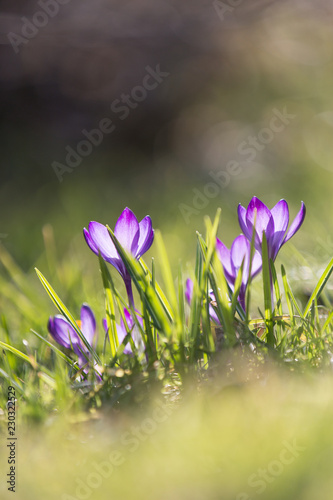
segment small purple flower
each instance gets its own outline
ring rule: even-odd
[[[190,305],[192,300],[193,292],[193,282],[190,278],[186,280],[185,294],[185,298],[188,304]],[[220,322],[216,313],[211,303],[209,305],[209,315],[212,320],[217,324],[220,325]],[[212,290],[209,291],[209,296],[211,301],[215,301],[216,300],[214,294]]]
[[[193,282],[189,277],[186,281],[185,292],[185,296],[186,302],[190,305],[192,300],[193,292]]]
[[[240,203],[238,207],[238,213],[239,223],[242,230],[247,239],[251,242],[253,230],[254,220],[256,219],[255,235],[254,240],[254,245],[261,255],[263,232],[265,231],[267,240],[268,254],[269,258],[274,261],[282,245],[288,241],[298,230],[304,221],[306,210],[304,203],[301,203],[301,208],[287,231],[289,220],[289,211],[287,202],[282,198],[270,211],[262,201],[253,196],[248,206],[247,211]]]
[[[144,353],[145,347],[140,330],[136,323],[134,321],[130,312],[124,307],[124,314],[128,328],[131,332],[132,338],[137,349],[140,354]],[[121,344],[127,335],[126,327],[122,318],[121,319],[121,323],[116,325],[119,345]],[[133,352],[129,341],[125,346],[123,353],[127,355],[132,355]],[[143,328],[143,320],[141,316],[137,310],[136,312],[136,316],[142,328]],[[103,326],[107,334],[108,332],[107,321],[103,318]]]
[[[239,302],[245,311],[245,295],[249,277],[251,249],[251,245],[244,235],[242,234],[236,237],[231,246],[230,250],[216,237],[216,246],[217,254],[223,266],[225,277],[232,290],[234,290],[234,286],[238,273],[243,261],[244,261],[242,279],[239,295]],[[262,265],[262,260],[260,254],[255,250],[254,252],[251,269],[251,279],[260,272]]]
[[[57,315],[49,318],[48,325],[49,332],[58,344],[68,349],[72,349],[78,357],[78,364],[80,368],[84,367],[89,362],[90,354],[86,347],[70,323],[61,315]],[[81,308],[81,319],[78,323],[82,332],[82,333],[88,342],[92,347],[96,334],[96,323],[94,315],[91,309],[87,304],[83,304]],[[88,374],[88,369],[87,367],[83,371]]]
[[[130,253],[138,260],[151,247],[154,237],[154,231],[152,228],[152,222],[149,216],[144,217],[139,223],[134,213],[129,208],[125,208],[118,219],[115,226],[114,232],[115,236],[126,251]],[[103,259],[108,262],[118,270],[124,281],[130,302],[133,304],[133,298],[130,275],[117,251],[106,226],[98,222],[90,221],[88,229],[84,228],[83,230],[86,241],[91,250],[97,255],[100,253]]]

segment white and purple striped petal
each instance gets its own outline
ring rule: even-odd
[[[90,354],[86,347],[74,329],[64,317],[60,315],[56,315],[55,317],[50,317],[48,323],[48,328],[49,332],[56,341],[57,343],[66,348],[73,350],[78,357],[78,366],[81,368],[87,365],[83,372],[88,373],[90,364]],[[96,323],[94,315],[91,309],[87,304],[83,304],[81,308],[81,321],[79,322],[81,331],[91,346],[95,336],[96,330]]]
[[[230,252],[230,257],[233,274],[234,279],[236,279],[240,268],[244,261],[243,269],[243,273],[242,282],[247,284],[248,275],[249,271],[250,253],[250,244],[244,235],[241,234],[233,241]]]
[[[108,230],[107,227],[100,223],[95,221],[91,221],[88,226],[89,230],[84,227],[84,236],[89,247],[97,256],[99,251],[103,259],[113,265],[123,277],[127,274],[125,267],[113,243]]]
[[[216,248],[217,254],[223,266],[224,272],[228,281],[233,279],[234,278],[235,278],[233,270],[231,264],[230,251],[223,243],[219,238],[216,238]]]
[[[88,342],[91,346],[93,345],[93,341],[96,333],[96,322],[95,317],[91,309],[87,304],[83,304],[81,308],[81,330],[85,338],[86,338]]]
[[[249,278],[249,272],[251,253],[251,246],[245,235],[241,234],[232,243],[230,251],[225,246],[217,237],[216,239],[217,243],[216,244],[217,253],[220,259],[224,269],[226,279],[231,289],[234,290],[234,287],[237,276],[243,262],[243,269],[242,280],[239,297],[239,301],[244,309],[245,307],[245,294]],[[261,269],[262,263],[260,254],[255,249],[254,252],[251,269],[251,277],[253,278]]]
[[[57,315],[53,318],[51,317],[49,318],[48,327],[49,332],[56,341],[57,343],[66,348],[70,350],[73,346],[74,351],[78,347],[81,342],[77,334],[74,329],[63,316]]]
[[[289,212],[288,205],[286,201],[282,199],[272,208],[271,212],[274,222],[274,233],[270,238],[268,242],[269,243],[270,253],[269,257],[274,260],[279,250],[283,243],[283,241],[289,222]]]
[[[136,217],[132,211],[126,207],[118,219],[116,223],[114,232],[115,236],[120,243],[126,251],[136,255],[138,248],[139,237],[140,233],[140,229],[138,221]]]
[[[303,202],[301,204],[301,208],[300,210],[293,221],[284,239],[283,243],[287,242],[298,230],[302,224],[304,220],[306,213],[306,208]]]
[[[131,335],[138,352],[142,354],[145,350],[145,347],[140,330],[136,323],[134,321],[130,312],[124,307],[124,314],[128,329],[131,331]],[[123,342],[127,334],[126,328],[122,317],[120,325],[116,325],[119,345]],[[124,348],[123,353],[127,355],[133,355],[133,350],[129,341]],[[138,311],[136,311],[136,316],[142,328],[143,328],[143,321]],[[105,330],[107,331],[107,324],[103,322]]]
[[[146,215],[139,224],[139,237],[137,253],[136,257],[139,259],[144,253],[148,251],[151,246],[153,242],[154,236],[154,231],[152,228],[152,222],[150,217]]]

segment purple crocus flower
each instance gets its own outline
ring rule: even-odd
[[[246,210],[240,203],[238,207],[238,213],[239,223],[242,230],[247,239],[251,242],[253,230],[254,220],[256,219],[255,235],[254,240],[254,245],[261,255],[263,232],[265,231],[267,240],[268,254],[269,258],[274,261],[282,245],[288,241],[298,230],[304,221],[306,210],[304,203],[301,203],[301,208],[287,231],[289,220],[289,211],[287,202],[282,198],[270,211],[262,201],[253,196]]]
[[[216,246],[217,254],[223,266],[225,277],[232,290],[234,290],[234,286],[238,273],[243,261],[244,261],[242,279],[238,300],[245,311],[245,295],[249,277],[251,249],[251,245],[244,235],[242,234],[236,237],[231,246],[230,250],[216,237]],[[262,260],[260,254],[255,249],[251,267],[251,279],[260,272],[262,265]]]
[[[129,208],[125,208],[118,219],[115,226],[114,232],[115,236],[126,251],[130,253],[138,260],[151,247],[154,237],[154,231],[152,228],[152,222],[149,216],[144,217],[139,223],[134,213]],[[98,222],[93,221],[89,223],[88,230],[84,228],[84,236],[89,247],[97,255],[100,253],[103,259],[108,262],[116,268],[124,280],[130,303],[133,304],[133,296],[130,275],[117,251],[106,226]]]
[[[142,337],[141,333],[137,325],[134,321],[130,312],[124,307],[124,314],[128,328],[131,332],[132,338],[137,349],[140,354],[144,353],[145,347]],[[123,320],[121,317],[121,323],[116,325],[119,345],[123,342],[127,334],[126,328]],[[128,355],[132,355],[133,353],[130,342],[128,342],[124,348],[123,353]],[[141,316],[137,310],[136,312],[136,316],[142,328],[143,328],[143,320]],[[103,325],[106,333],[108,333],[107,321],[103,318]]]
[[[49,332],[58,344],[68,349],[72,349],[78,357],[78,364],[80,368],[84,367],[89,362],[90,354],[75,330],[63,315],[58,315],[49,318],[48,327]],[[96,321],[93,313],[91,309],[87,304],[83,304],[81,308],[81,318],[78,323],[83,335],[92,347],[96,336]],[[88,366],[83,371],[88,374]]]
[[[193,282],[190,278],[186,280],[185,294],[185,298],[188,304],[190,305],[192,300],[193,292]],[[212,320],[217,324],[220,325],[220,322],[218,317],[211,303],[209,305],[209,315]],[[209,296],[211,300],[212,301],[216,301],[215,296],[212,290],[209,291]]]

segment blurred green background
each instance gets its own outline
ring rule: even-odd
[[[0,201],[2,241],[24,269],[28,271],[43,252],[42,226],[52,224],[58,249],[61,256],[91,219],[113,225],[121,210],[128,205],[141,218],[148,213],[168,237],[170,254],[185,259],[193,257],[194,230],[203,228],[203,215],[213,215],[217,206],[223,209],[222,239],[229,245],[238,232],[235,214],[238,203],[245,205],[254,194],[271,206],[282,197],[287,198],[294,216],[303,199],[309,209],[301,238],[294,239],[299,248],[315,250],[320,238],[326,240],[331,232],[331,185],[333,169],[331,162],[333,116],[331,92],[332,84],[332,53],[331,6],[329,2],[277,2],[271,1],[239,2],[236,8],[226,2],[196,1],[192,2],[158,1],[120,2],[101,0],[97,2],[70,2],[59,7],[59,12],[26,43],[10,43],[9,33],[25,34],[23,16],[32,22],[38,9],[34,2],[0,2],[2,39],[1,52],[1,110],[0,135],[2,144]],[[65,173],[60,183],[52,166],[53,162],[65,163],[66,147],[75,148],[85,138],[81,130],[94,130],[103,118],[110,118],[116,127],[71,173]],[[147,73],[145,67],[157,67],[169,75],[129,112],[125,120],[110,109],[111,104],[140,85]],[[212,181],[211,173],[226,172],[231,161],[238,164],[218,192],[210,191],[212,197],[200,202],[203,207],[185,219],[180,208],[181,203],[193,209],[194,188],[204,193],[205,186]],[[272,117],[284,111],[293,118],[271,125]],[[82,240],[82,255],[88,253]]]
[[[0,2],[2,43],[0,54],[1,117],[0,134],[2,144],[0,198],[0,241],[31,280],[31,288],[36,280],[33,269],[36,264],[51,281],[58,275],[62,264],[65,268],[59,294],[77,304],[95,299],[100,284],[96,261],[84,242],[81,229],[93,219],[113,226],[123,208],[128,205],[140,219],[149,213],[155,227],[162,230],[172,264],[176,268],[181,259],[185,273],[195,256],[196,230],[204,231],[203,215],[213,216],[218,206],[222,207],[222,222],[218,235],[228,247],[240,231],[236,216],[237,203],[246,205],[254,194],[271,207],[282,197],[288,200],[292,219],[304,200],[307,208],[306,222],[293,241],[300,254],[291,246],[283,249],[278,261],[287,265],[302,295],[307,294],[332,254],[332,147],[333,115],[331,94],[333,49],[331,24],[332,8],[329,2],[278,1],[227,2],[197,0],[189,2],[139,0],[119,3],[111,0],[61,4],[57,13],[30,38],[24,38],[27,28],[41,9],[33,2]],[[106,117],[116,126],[72,171],[56,176],[54,162],[65,164],[68,149],[77,151],[86,131],[95,130]],[[164,75],[155,89],[142,92],[138,88],[147,76],[147,67],[160,70]],[[120,101],[131,100],[126,113],[119,113]],[[46,266],[45,237],[51,246]],[[153,246],[146,259],[155,255]]]
[[[0,309],[8,319],[13,337],[37,345],[29,330],[34,327],[45,336],[47,317],[56,313],[37,280],[33,269],[36,265],[51,282],[69,308],[78,314],[80,304],[87,300],[101,320],[104,304],[97,261],[86,245],[81,232],[91,219],[113,226],[123,208],[128,205],[140,219],[149,213],[155,228],[161,228],[175,273],[180,260],[185,274],[195,259],[196,230],[204,231],[204,215],[214,216],[217,207],[223,208],[219,236],[228,247],[240,231],[236,215],[238,202],[246,206],[254,194],[271,207],[282,197],[288,202],[292,219],[304,200],[308,212],[301,232],[281,251],[277,263],[284,263],[301,299],[308,293],[333,254],[332,189],[333,162],[333,61],[332,2],[252,0],[254,1],[96,0],[69,1],[47,18],[47,22],[23,40],[9,34],[25,37],[27,26],[43,8],[33,0],[4,1],[0,2],[0,117],[1,165],[0,202]],[[191,402],[167,432],[174,446],[182,439],[178,453],[163,435],[152,444],[154,460],[146,443],[138,469],[133,455],[114,484],[112,479],[105,492],[120,491],[130,472],[136,485],[135,494],[147,498],[143,476],[153,485],[151,498],[235,498],[244,489],[253,496],[246,483],[249,474],[276,457],[283,441],[296,434],[308,441],[306,453],[261,498],[329,498],[330,484],[319,479],[331,457],[331,390],[317,382],[310,385],[296,381],[285,397],[286,386],[276,377],[264,395],[254,390],[249,397],[233,390],[225,406],[222,396],[199,424],[193,417],[199,410],[205,412],[207,401]],[[73,454],[66,451],[66,473],[57,455],[34,435],[25,437],[25,458],[36,445],[30,470],[21,467],[22,480],[28,489],[22,498],[60,498],[53,479],[65,475],[69,492],[74,490],[70,467],[78,467],[87,442]],[[75,150],[84,138],[83,130],[92,131],[105,118],[112,120],[116,128],[59,182],[53,167],[54,162],[65,163],[67,146]],[[168,75],[142,99],[138,89],[150,69],[158,67]],[[111,105],[132,95],[128,115],[123,121]],[[41,457],[47,466],[42,473],[51,481],[53,496],[47,489],[49,483],[37,483]],[[158,479],[167,470],[172,484],[164,490]],[[193,471],[207,471],[200,484],[191,483]],[[321,432],[319,417],[323,404],[325,426]],[[193,423],[185,440],[183,430],[189,422]],[[106,435],[113,423],[96,431]],[[155,254],[154,245],[145,258],[148,262]],[[156,461],[161,449],[166,461]],[[130,488],[122,498],[134,498]],[[216,439],[216,449],[205,448]],[[224,441],[225,430],[234,438]],[[286,397],[286,404],[281,410],[279,402]],[[218,176],[221,186],[211,186]],[[315,407],[311,398],[319,392]],[[306,474],[314,466],[316,476]]]

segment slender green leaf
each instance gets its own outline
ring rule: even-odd
[[[311,308],[313,301],[319,297],[325,286],[333,270],[333,258],[332,258],[329,263],[319,280],[306,306],[303,313],[304,318],[306,318]]]
[[[99,253],[99,260],[100,268],[102,276],[103,285],[105,296],[105,300],[106,318],[108,330],[108,335],[110,343],[111,353],[111,358],[115,357],[117,351],[118,345],[118,339],[115,316],[115,310],[112,292],[115,290],[111,276],[105,262]]]
[[[29,356],[25,354],[16,348],[12,346],[0,341],[0,348],[1,348],[12,353],[16,356],[22,359],[30,364],[34,369],[38,369],[38,364],[33,356]]]
[[[274,345],[273,323],[272,316],[273,318],[272,309],[272,287],[270,271],[270,266],[269,262],[267,241],[265,232],[263,230],[262,249],[262,266],[263,290],[264,294],[265,316],[266,330],[267,342],[270,346]]]
[[[45,289],[53,302],[59,311],[67,320],[73,328],[89,352],[99,365],[101,365],[101,362],[96,352],[91,346],[81,331],[72,315],[51,286],[46,279],[39,270],[35,268],[36,273]]]
[[[35,336],[41,340],[56,353],[56,355],[65,360],[72,368],[77,369],[79,369],[78,368],[74,361],[68,356],[59,349],[53,344],[41,335],[32,329],[31,330],[31,331]]]

